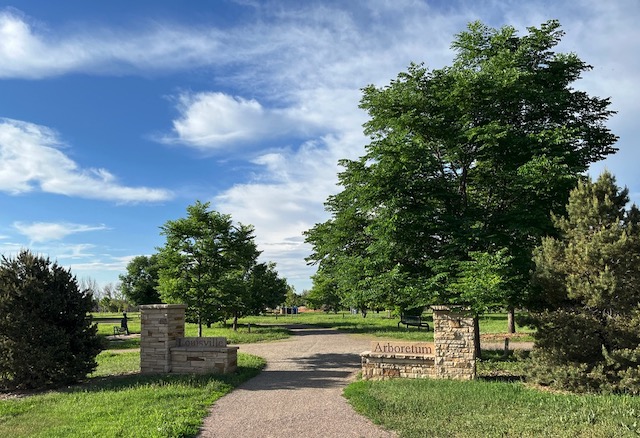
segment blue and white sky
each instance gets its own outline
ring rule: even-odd
[[[337,160],[362,156],[367,140],[361,132],[367,115],[358,108],[362,87],[371,84],[385,86],[412,62],[424,62],[428,68],[439,68],[452,63],[451,41],[470,21],[480,20],[495,28],[509,23],[522,31],[557,17],[567,33],[558,50],[575,52],[595,67],[576,86],[599,97],[611,97],[617,114],[609,125],[619,137],[619,153],[591,168],[594,176],[606,167],[616,175],[619,184],[629,186],[634,202],[640,202],[639,140],[640,136],[640,0],[376,0],[324,1],[274,0],[164,1],[21,0],[0,5],[0,252],[8,257],[25,247],[68,266],[78,278],[94,279],[101,285],[116,283],[131,257],[153,254],[164,242],[159,229],[166,221],[186,216],[186,207],[198,200],[211,202],[213,209],[231,215],[235,221],[254,225],[262,259],[277,262],[277,270],[300,292],[311,287],[310,275],[316,270],[303,261],[310,251],[301,233],[329,217],[322,206],[328,195],[337,193]]]

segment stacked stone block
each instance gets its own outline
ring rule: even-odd
[[[192,373],[196,374],[213,373],[231,373],[237,369],[237,353],[238,347],[228,347],[225,338],[184,338],[186,305],[159,305],[140,305],[141,315],[141,373]]]
[[[362,379],[384,380],[397,377],[408,378],[430,378],[435,377],[434,356],[415,356],[395,354],[366,352],[361,355],[362,359]]]
[[[476,368],[474,342],[474,324],[472,315],[460,308],[445,306],[433,306],[435,357],[435,377],[465,380],[475,379],[476,374]]]
[[[141,315],[141,341],[140,345],[141,365],[141,373],[167,373],[171,371],[171,349],[177,345],[177,340],[184,337],[186,305],[178,304],[140,305]]]
[[[234,372],[237,368],[237,353],[238,347],[225,347],[221,348],[205,347],[175,347],[172,349],[171,366],[173,373],[192,373],[196,374],[213,373],[217,373],[221,374]]]
[[[369,379],[382,380],[395,377],[416,378],[437,378],[467,380],[474,379],[476,375],[474,340],[474,328],[473,317],[462,309],[445,306],[433,306],[434,332],[434,355],[415,355],[368,351],[361,354],[363,379]]]

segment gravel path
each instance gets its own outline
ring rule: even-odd
[[[203,425],[200,437],[250,438],[299,437],[311,438],[338,437],[395,437],[395,434],[384,430],[355,412],[342,395],[343,388],[355,379],[355,375],[360,369],[360,353],[369,349],[371,338],[340,333],[330,329],[306,328],[296,326],[292,328],[293,336],[286,340],[268,343],[240,345],[240,352],[258,355],[268,360],[264,371],[215,403]]]

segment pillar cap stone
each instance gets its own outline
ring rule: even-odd
[[[186,309],[188,305],[182,304],[150,304],[146,305],[141,305],[138,307],[142,310],[159,309]]]
[[[469,310],[469,308],[465,306],[461,305],[433,305],[432,304],[431,309],[436,310]]]

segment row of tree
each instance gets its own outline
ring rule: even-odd
[[[91,279],[77,280],[71,272],[46,258],[22,250],[15,258],[2,257],[0,263],[0,389],[39,388],[72,383],[83,378],[96,367],[96,356],[104,346],[90,315],[97,302],[105,306],[167,302],[187,304],[187,320],[198,323],[201,337],[203,323],[211,323],[233,317],[235,329],[238,317],[262,312],[267,307],[273,307],[295,298],[293,291],[277,273],[273,264],[257,262],[259,252],[254,241],[253,228],[232,222],[230,217],[208,209],[209,205],[198,202],[188,208],[188,217],[167,222],[162,228],[167,243],[154,255],[137,257],[130,262],[120,288],[109,285],[102,289]]]
[[[365,310],[381,306],[419,312],[430,304],[462,305],[478,315],[489,310],[524,308],[531,312],[526,322],[537,328],[533,375],[539,382],[574,389],[640,392],[640,214],[635,206],[626,211],[628,191],[618,188],[612,175],[606,172],[594,183],[584,176],[590,165],[615,152],[616,136],[604,125],[613,113],[609,101],[573,88],[573,83],[592,68],[575,54],[553,52],[563,35],[558,22],[553,19],[519,37],[513,26],[493,29],[476,22],[455,37],[452,46],[456,53],[453,65],[432,71],[414,64],[384,88],[365,87],[361,105],[371,116],[364,129],[371,140],[360,159],[340,161],[344,169],[338,176],[343,190],[326,201],[330,219],[306,231],[306,240],[314,249],[308,261],[318,266],[310,296],[332,307],[339,303]],[[511,316],[509,331],[515,330]]]
[[[534,304],[539,296],[530,281],[533,250],[544,236],[557,236],[550,212],[565,215],[569,193],[590,165],[614,152],[615,137],[604,124],[612,114],[609,101],[572,88],[572,83],[591,68],[576,55],[553,52],[563,34],[557,21],[550,21],[537,28],[528,28],[528,34],[520,37],[512,26],[494,30],[476,21],[456,37],[452,45],[456,53],[453,65],[431,71],[420,65],[412,65],[384,88],[366,86],[360,106],[370,114],[364,130],[371,139],[361,159],[340,161],[344,169],[339,175],[342,191],[328,199],[325,206],[332,218],[306,231],[306,240],[314,249],[308,261],[317,265],[312,294],[365,310],[380,305],[402,309],[421,308],[434,303],[466,305],[478,313],[494,308],[513,308]]]

